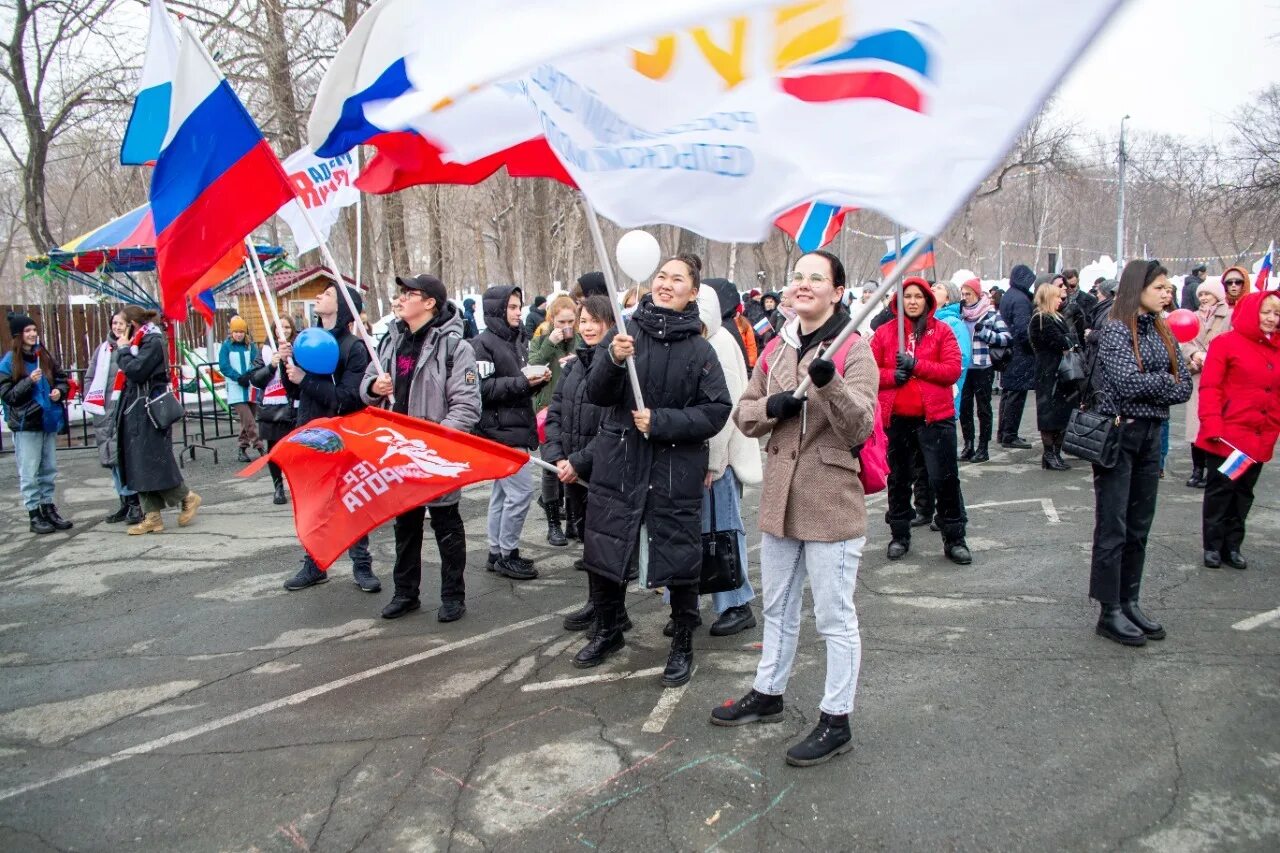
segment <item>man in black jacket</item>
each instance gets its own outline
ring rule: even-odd
[[[537,329],[546,319],[546,311],[545,306],[547,301],[545,296],[541,295],[536,295],[529,310],[523,326],[524,335],[526,339],[532,339]]]
[[[473,342],[483,408],[477,432],[482,436],[510,447],[533,451],[538,447],[537,427],[532,400],[539,386],[551,379],[549,367],[527,367],[528,341],[521,328],[522,291],[516,286],[493,286],[482,297],[484,329]],[[493,482],[488,519],[488,569],[515,580],[528,580],[539,576],[531,562],[519,555],[519,537],[534,496],[535,464],[532,460],[514,475]]]
[[[998,439],[1002,447],[1014,449],[1030,449],[1031,445],[1018,435],[1021,423],[1027,394],[1034,386],[1036,358],[1029,341],[1029,326],[1032,314],[1032,285],[1037,277],[1027,265],[1018,264],[1011,272],[1009,286],[1001,300],[999,311],[1012,336],[1013,358],[1001,374],[1001,396],[998,426]]]
[[[338,285],[331,285],[316,298],[314,312],[321,326],[333,335],[339,346],[339,359],[333,375],[309,374],[292,361],[291,343],[281,343],[280,350],[282,357],[290,359],[284,382],[289,397],[298,400],[296,423],[300,427],[314,419],[344,415],[360,410],[364,405],[360,395],[360,385],[370,360],[366,347],[350,330],[354,317],[337,289]],[[355,583],[365,592],[379,593],[382,586],[372,570],[372,557],[368,548],[369,541],[366,535],[351,546],[347,552],[353,563]],[[286,590],[294,591],[328,582],[327,571],[320,569],[309,554],[304,554],[302,568],[284,584]],[[353,288],[345,288],[358,312],[362,308],[362,298]]]
[[[1199,309],[1199,303],[1197,295],[1197,289],[1205,280],[1207,269],[1206,265],[1202,263],[1196,265],[1185,278],[1180,299],[1180,308],[1195,311]]]

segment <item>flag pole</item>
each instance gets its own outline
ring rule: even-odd
[[[271,320],[275,325],[277,340],[283,335],[281,319],[276,303],[275,296],[270,289],[265,272],[250,237],[246,237],[245,241],[248,252],[248,258],[260,284],[263,297],[270,309]],[[264,315],[264,321],[268,319]]]
[[[926,239],[922,235],[904,257],[900,258],[873,296],[852,312],[850,320],[832,342],[820,353],[819,358],[827,357],[827,353],[835,353],[856,330],[861,323],[875,312],[881,299],[896,287],[901,295],[901,281],[909,268],[922,253],[933,237]],[[793,394],[797,399],[804,399],[813,381],[806,375]],[[904,313],[899,296],[898,311],[899,320]],[[900,325],[900,335],[903,327]]]
[[[253,291],[256,302],[263,320],[268,342],[274,351],[278,351],[275,336],[272,332],[272,321],[266,309],[258,280],[249,257],[245,257],[244,263]]]
[[[900,283],[896,290],[897,306],[896,322],[897,326],[898,350],[899,354],[905,352],[905,321],[902,303],[903,297],[903,289]],[[891,272],[891,276],[896,273],[902,262],[901,228],[896,223],[894,229],[895,253],[896,264]],[[918,234],[916,246],[924,245],[919,239]]]
[[[302,215],[319,246],[322,256],[334,279],[339,297],[344,301],[353,317],[356,336],[366,345],[372,363],[378,363],[378,357],[375,345],[356,308],[343,282],[338,266],[329,249],[326,238],[322,234],[304,204],[295,195],[294,202]]]
[[[585,193],[579,192],[579,199],[584,211],[589,229],[608,290],[616,327],[619,333],[626,333],[626,326],[621,311],[620,298],[612,264],[604,243],[596,212],[592,204]],[[644,405],[641,388],[633,357],[627,357],[626,365],[637,409],[644,409]]]

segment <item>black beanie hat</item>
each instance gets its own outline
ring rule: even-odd
[[[608,296],[608,289],[605,278],[602,272],[596,271],[584,273],[576,282],[581,286],[584,298],[594,295]]]
[[[546,304],[547,300],[546,296],[540,294],[535,296],[533,302],[533,308],[540,308]]]
[[[32,326],[36,325],[35,321],[27,315],[16,312],[8,312],[7,317],[11,334],[15,338],[20,337],[28,326]]]

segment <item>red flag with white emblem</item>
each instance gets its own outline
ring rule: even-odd
[[[529,453],[428,421],[379,409],[368,408],[350,415],[314,420],[290,433],[267,454],[247,466],[239,476],[250,476],[273,460],[289,480],[298,539],[321,568],[327,568],[356,541],[391,518],[470,484],[509,476],[529,462]]]

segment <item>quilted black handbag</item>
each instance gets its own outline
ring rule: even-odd
[[[1099,391],[1085,394],[1080,407],[1071,412],[1063,440],[1062,448],[1074,456],[1104,468],[1113,468],[1118,461],[1123,424],[1120,415],[1107,415],[1097,410],[1097,398],[1105,392]],[[1093,371],[1096,367],[1097,357],[1095,357],[1088,373],[1086,388],[1092,388]]]
[[[149,397],[144,404],[147,417],[155,429],[162,432],[166,430],[185,416],[185,409],[170,389],[166,386],[160,394],[154,397]]]
[[[743,578],[740,567],[738,545],[738,532],[734,530],[720,531],[714,530],[716,516],[714,489],[710,489],[710,514],[713,530],[702,534],[702,564],[699,588],[699,594],[707,594],[732,591],[741,586]]]

